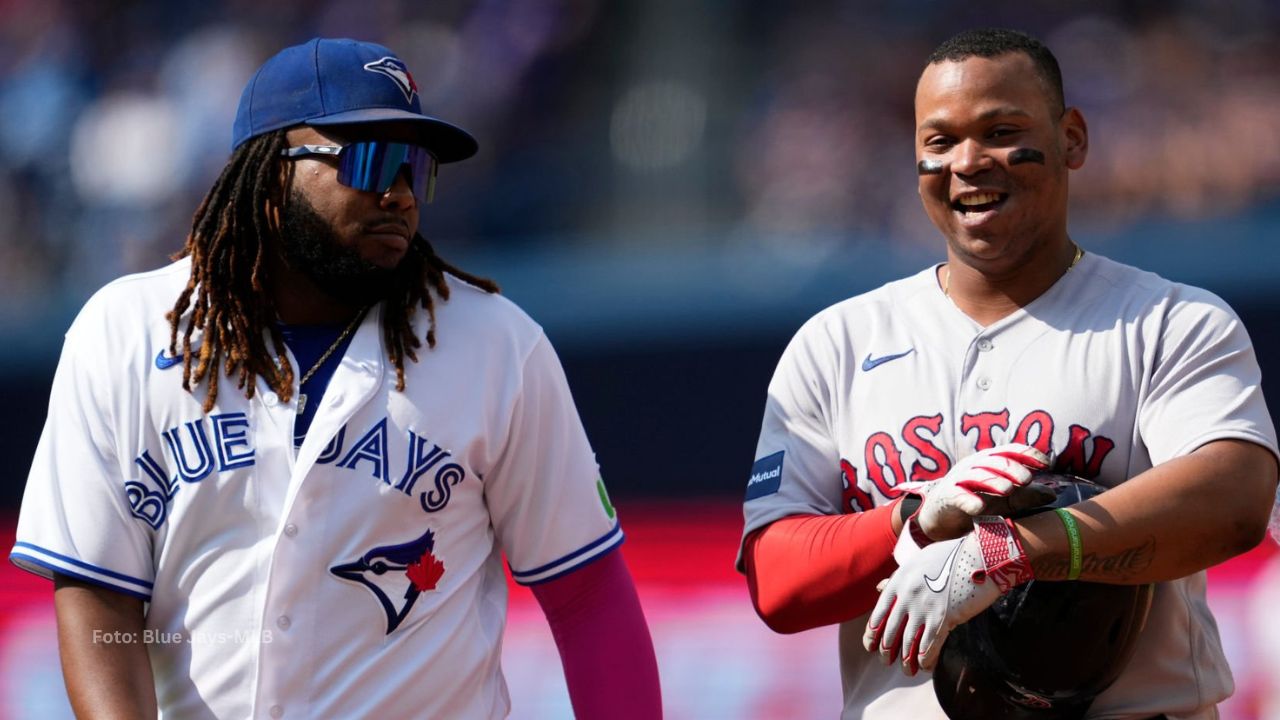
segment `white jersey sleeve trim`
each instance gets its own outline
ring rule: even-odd
[[[54,552],[26,542],[16,542],[9,558],[15,566],[43,577],[51,579],[54,572],[106,587],[149,602],[151,598],[152,583],[103,568]]]
[[[559,577],[602,556],[623,542],[624,535],[619,524],[615,523],[612,529],[603,536],[581,548],[543,566],[522,572],[512,569],[512,576],[520,585],[530,585],[542,583]]]

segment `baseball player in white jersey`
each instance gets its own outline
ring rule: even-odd
[[[68,332],[52,392],[49,415],[30,473],[11,559],[23,568],[54,579],[61,654],[72,706],[80,716],[203,718],[500,718],[511,709],[499,662],[506,607],[503,554],[517,582],[532,586],[552,625],[578,717],[660,717],[661,709],[654,652],[629,573],[617,549],[624,538],[556,357],[540,327],[485,281],[445,264],[415,230],[440,164],[473,155],[476,142],[461,129],[422,114],[414,82],[403,62],[383,46],[347,40],[314,40],[276,54],[252,78],[240,102],[231,161],[196,215],[182,259],[162,269],[117,280],[92,296]]]
[[[926,211],[947,240],[947,262],[828,308],[805,324],[787,347],[769,387],[762,429],[746,493],[744,539],[739,561],[758,611],[770,626],[786,633],[839,622],[845,718],[943,718],[929,674],[949,629],[975,616],[1010,588],[1031,579],[1157,584],[1148,623],[1124,672],[1091,705],[1088,718],[1215,718],[1217,704],[1233,693],[1232,679],[1205,596],[1205,569],[1256,545],[1263,538],[1277,483],[1276,435],[1262,395],[1258,365],[1245,329],[1229,307],[1216,296],[1084,251],[1066,234],[1067,174],[1083,164],[1089,142],[1080,111],[1064,106],[1057,62],[1041,43],[1014,31],[982,30],[958,35],[935,50],[918,83],[916,107],[919,190]],[[1034,471],[1050,469],[1093,479],[1113,489],[1079,505],[1014,522],[988,514],[1019,497]],[[908,535],[921,550],[892,556]]]

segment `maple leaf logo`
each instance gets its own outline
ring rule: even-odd
[[[408,565],[405,572],[416,590],[423,592],[435,589],[445,570],[444,564],[433,555],[432,551],[427,549],[417,561]]]

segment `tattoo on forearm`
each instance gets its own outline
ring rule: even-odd
[[[1155,539],[1151,536],[1143,543],[1110,555],[1100,555],[1096,553],[1085,553],[1082,558],[1082,566],[1081,579],[1116,580],[1123,581],[1132,579],[1140,573],[1150,567],[1153,561],[1155,549]],[[1045,555],[1032,564],[1036,579],[1051,580],[1063,580],[1067,578],[1070,570],[1070,554]]]

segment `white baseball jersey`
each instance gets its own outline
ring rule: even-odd
[[[406,392],[395,391],[395,373],[384,355],[381,311],[368,313],[334,374],[304,442],[296,451],[292,440],[296,403],[284,403],[260,381],[252,401],[224,377],[214,410],[202,413],[203,391],[194,397],[181,389],[181,367],[168,356],[169,330],[165,315],[190,276],[184,260],[157,271],[119,279],[94,295],[69,330],[53,387],[48,418],[27,483],[12,560],[45,577],[57,572],[95,582],[148,601],[145,628],[162,716],[244,718],[493,718],[507,716],[510,702],[499,664],[507,601],[502,552],[520,583],[533,584],[568,572],[615,548],[623,540],[557,358],[540,328],[509,301],[449,277],[452,299],[436,304],[438,346],[406,364]],[[422,337],[428,319],[419,311],[416,332]]]
[[[761,434],[745,500],[745,534],[787,515],[855,512],[888,503],[900,481],[938,479],[965,455],[1006,442],[1026,442],[1052,454],[1056,470],[1086,476],[1110,487],[1211,441],[1230,438],[1254,442],[1276,452],[1276,435],[1259,386],[1259,369],[1246,330],[1224,302],[1206,291],[1174,283],[1090,253],[1033,303],[984,329],[954,306],[938,287],[935,267],[835,305],[806,322],[787,348],[770,384]],[[1158,586],[1148,624],[1124,673],[1093,705],[1089,717],[1143,718],[1163,712],[1177,718],[1213,718],[1212,706],[1232,693],[1233,683],[1205,597],[1204,572]],[[926,672],[911,678],[861,648],[865,616],[843,624],[839,635],[846,718],[944,719]]]

